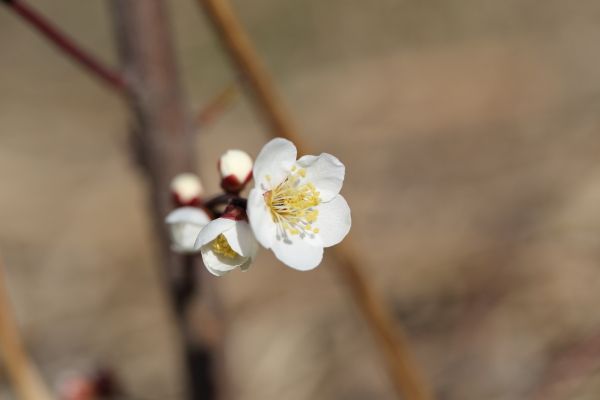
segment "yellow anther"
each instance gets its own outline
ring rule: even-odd
[[[292,173],[285,180],[270,191],[263,195],[265,203],[269,208],[271,212],[272,220],[277,224],[285,231],[292,235],[297,235],[305,233],[314,233],[311,226],[317,219],[319,211],[314,208],[320,204],[320,200],[319,193],[313,183],[309,182],[301,182],[300,180],[306,176],[306,169],[292,166]]]
[[[211,245],[214,252],[224,257],[232,259],[239,255],[230,247],[230,246],[227,240],[223,234],[219,234],[215,240],[213,240]]]

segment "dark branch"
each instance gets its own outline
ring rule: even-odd
[[[106,66],[92,55],[83,49],[72,39],[53,24],[41,14],[30,6],[23,0],[0,0],[32,27],[72,59],[103,82],[117,91],[122,92],[125,87],[125,83],[120,74]]]

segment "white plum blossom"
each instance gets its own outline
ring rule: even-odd
[[[250,191],[247,207],[248,217],[253,231],[259,243],[267,249],[272,249],[277,258],[290,267],[300,270],[310,270],[319,265],[323,256],[323,248],[332,246],[340,242],[348,234],[351,224],[350,208],[344,198],[339,194],[344,180],[345,167],[335,156],[325,153],[318,156],[306,155],[296,161],[297,151],[293,143],[285,139],[275,138],[264,146],[255,161],[253,172],[255,187]]]
[[[201,209],[194,207],[182,207],[174,210],[166,217],[165,221],[169,229],[172,243],[171,247],[173,251],[184,254],[188,254],[196,252],[195,245],[196,240],[201,231],[210,221],[210,219],[206,212]]]
[[[251,157],[245,152],[241,150],[232,149],[227,151],[220,157],[218,165],[220,174],[222,179],[221,185],[223,189],[229,192],[238,192],[249,182],[252,177],[252,172],[253,162]]]
[[[211,221],[200,233],[196,241],[196,248],[200,250],[205,265],[209,272],[217,276],[221,276],[239,267],[243,271],[247,270],[255,257],[258,250],[258,244],[247,221],[233,217],[228,217],[227,210],[223,217]]]
[[[198,203],[203,193],[203,187],[199,177],[195,174],[191,173],[181,173],[174,177],[171,182],[171,191],[177,202],[182,205],[190,205]]]

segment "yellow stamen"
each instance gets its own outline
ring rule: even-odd
[[[215,240],[213,240],[211,245],[214,252],[217,254],[227,258],[233,259],[238,255],[230,246],[227,240],[223,234],[219,234]]]
[[[298,169],[294,165],[291,169],[292,173],[281,183],[270,191],[264,193],[264,199],[267,206],[269,207],[273,221],[279,225],[283,234],[300,235],[318,233],[318,229],[311,226],[318,219],[318,211],[314,208],[320,204],[320,194],[313,183],[309,182],[304,182],[302,178],[306,178],[306,169],[302,168]]]

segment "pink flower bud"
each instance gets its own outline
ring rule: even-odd
[[[203,188],[199,177],[192,173],[183,173],[176,176],[171,182],[171,191],[175,202],[177,206],[196,206],[200,204],[203,192]]]
[[[239,193],[252,178],[253,159],[245,152],[240,150],[229,150],[220,157],[218,167],[222,179],[221,186],[226,192],[233,193]]]

